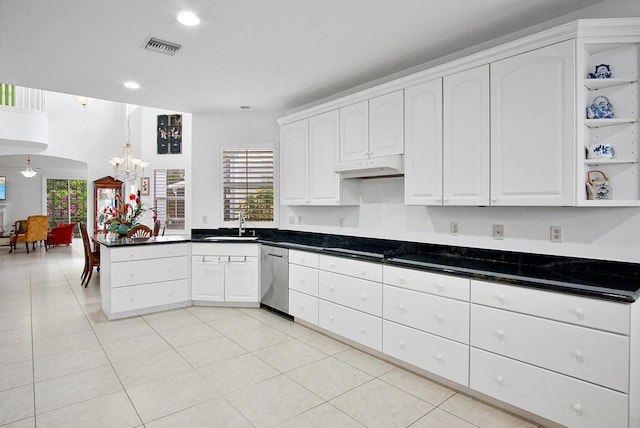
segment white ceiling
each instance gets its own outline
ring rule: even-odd
[[[237,111],[240,105],[250,105],[255,110],[288,110],[445,55],[597,3],[602,0],[55,0],[0,0],[0,81],[17,85],[186,112],[220,112]],[[143,50],[143,46],[150,36],[181,44],[182,48],[174,57]],[[201,17],[201,25],[186,28],[176,21],[177,11],[190,8]],[[137,81],[143,86],[137,91],[125,89],[121,84],[128,79]]]

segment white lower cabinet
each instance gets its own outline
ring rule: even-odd
[[[194,244],[192,248],[192,300],[197,303],[214,302],[220,303],[225,302],[258,305],[260,301],[259,266],[259,246],[255,244]]]
[[[319,271],[319,298],[336,303],[364,312],[377,316],[382,316],[382,287],[380,283],[347,276],[324,271]]]
[[[314,325],[318,325],[318,298],[313,296],[290,289],[289,292],[289,314],[295,318],[303,320]]]
[[[628,411],[628,396],[624,394],[548,370],[471,347],[470,356],[470,388],[568,427],[595,428],[608,428],[627,427]]]
[[[393,357],[468,387],[469,367],[469,349],[468,345],[449,340],[420,330],[384,320],[383,325],[383,352]]]
[[[319,326],[327,330],[362,344],[377,351],[382,351],[382,319],[378,317],[343,306],[319,299]]]
[[[545,368],[623,392],[628,392],[629,354],[629,340],[626,336],[580,327],[536,317],[481,306],[473,304],[471,310],[472,323],[471,328],[472,346]]]
[[[188,256],[189,250],[189,242],[172,244],[142,245],[123,247],[101,247],[101,263],[103,267],[100,277],[100,286],[102,310],[110,320],[172,308],[186,306],[190,303],[190,281]]]

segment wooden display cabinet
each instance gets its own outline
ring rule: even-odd
[[[118,207],[117,195],[123,194],[123,182],[110,176],[106,176],[93,182],[94,186],[94,231],[101,231],[105,230],[104,222],[109,219],[105,217],[103,212],[106,207],[111,206]]]

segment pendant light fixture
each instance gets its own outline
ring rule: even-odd
[[[37,173],[36,171],[32,169],[31,164],[30,157],[28,154],[27,161],[27,166],[25,170],[21,171],[22,175],[27,178],[31,178],[36,177]]]

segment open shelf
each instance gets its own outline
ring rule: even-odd
[[[584,85],[587,89],[591,90],[595,90],[631,84],[639,82],[637,79],[607,78],[609,79],[604,78],[602,79],[595,78],[593,79],[584,79]]]
[[[585,165],[602,165],[611,164],[609,165],[618,164],[634,164],[638,163],[638,159],[619,159],[615,158],[611,159],[607,158],[595,158],[591,159],[585,159]]]
[[[595,128],[628,124],[636,123],[639,120],[635,118],[614,118],[612,119],[585,119],[584,122],[585,125],[590,128]]]

